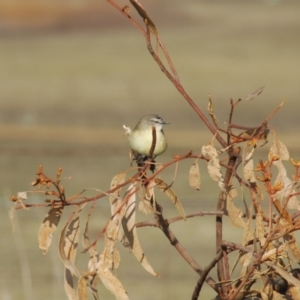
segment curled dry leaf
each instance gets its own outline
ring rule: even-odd
[[[287,197],[288,199],[287,208],[300,210],[300,204],[298,199],[295,195],[291,197],[288,197],[292,194],[296,192],[294,188],[294,183],[288,178],[286,169],[285,168],[281,160],[280,160],[276,162],[276,165],[278,169],[278,174],[274,183],[274,185],[280,184],[283,185],[283,188],[279,190],[275,193],[275,196],[283,202]]]
[[[286,244],[283,244],[278,247],[271,249],[263,254],[261,261],[270,260],[275,260],[279,258],[280,257],[284,256],[284,252],[286,252],[288,248]]]
[[[233,200],[237,195],[236,189],[232,188],[228,191],[227,195],[226,200],[227,198],[227,207],[228,213],[230,220],[231,224],[236,227],[245,228],[246,225],[244,220],[242,218],[243,213],[241,209],[238,208],[234,205]]]
[[[247,270],[249,266],[250,265],[252,260],[253,254],[254,253],[251,252],[243,254],[240,258],[240,262],[242,266],[241,273],[240,272],[240,277],[244,277],[247,272]]]
[[[273,143],[270,149],[269,156],[269,161],[271,157],[271,152],[273,156],[279,156],[279,159],[282,160],[289,160],[290,154],[289,156],[289,152],[287,148],[283,143],[281,140],[279,140],[275,132],[273,132]],[[276,165],[276,161],[272,162]]]
[[[178,211],[183,218],[185,221],[186,219],[186,215],[180,201],[179,200],[175,193],[163,180],[159,178],[155,178],[154,181],[158,188],[165,193],[175,206]]]
[[[88,270],[90,273],[98,271],[97,270],[97,268],[99,256],[96,246],[96,245],[91,246],[90,249],[89,246],[90,246],[89,231],[89,221],[91,214],[89,214],[85,226],[84,235],[83,233],[82,243],[84,248],[89,248],[90,257],[88,264]],[[97,287],[98,276],[94,275],[90,280],[89,285],[88,285],[93,295],[95,300],[99,299]]]
[[[62,214],[63,208],[59,207],[60,208],[51,208],[44,219],[40,227],[38,235],[38,240],[39,248],[43,250],[43,254],[46,255],[51,244],[52,240],[53,234],[55,231],[60,220]]]
[[[85,204],[78,206],[72,216],[66,224],[63,229],[60,236],[59,245],[59,255],[62,261],[65,268],[64,273],[64,285],[65,291],[69,299],[78,299],[73,280],[74,275],[80,279],[81,275],[75,264],[75,260],[77,252],[80,228],[80,214]]]
[[[263,219],[261,212],[257,212],[255,220],[256,224],[255,229],[256,235],[258,238],[262,246],[263,245],[264,245],[266,240],[265,233],[265,229]]]
[[[300,250],[298,246],[293,232],[288,232],[289,230],[293,228],[293,222],[291,217],[287,210],[282,206],[279,200],[273,198],[273,202],[275,207],[282,217],[279,220],[280,228],[280,232],[284,234],[283,239],[292,253],[299,262],[300,260]]]
[[[82,238],[82,242],[84,249],[89,248],[90,259],[88,264],[88,268],[89,272],[91,272],[96,271],[96,267],[98,262],[98,259],[99,255],[97,250],[96,245],[94,245],[90,247],[89,230],[89,223],[90,215],[89,215],[85,225],[85,228],[84,233]]]
[[[107,268],[103,254],[102,255],[101,253],[99,262],[97,268],[99,277],[106,288],[114,295],[117,300],[129,300],[129,299],[125,290],[122,284],[117,277],[113,275],[111,271]]]
[[[121,187],[120,189],[118,189],[110,195],[109,199],[111,207],[111,212],[114,217],[113,218],[108,225],[109,225],[109,235],[112,235],[113,239],[112,241],[114,245],[115,244],[116,238],[115,233],[117,233],[119,237],[117,238],[121,240],[120,236],[123,236],[123,230],[121,226],[121,221],[125,213],[126,208],[124,207],[127,205],[123,205],[123,201],[120,196],[121,191]],[[115,188],[119,185],[123,184],[125,181],[126,172],[121,172],[114,176],[111,182],[110,190]],[[115,228],[114,232],[112,232],[114,227]],[[114,254],[114,251],[110,252]],[[113,245],[110,246],[115,248]]]
[[[280,158],[276,161],[273,161],[273,163],[278,169],[278,174],[276,179],[273,185],[279,184],[283,184],[283,188],[275,193],[276,197],[284,201],[287,197],[289,197],[288,201],[287,208],[300,210],[300,204],[298,198],[295,196],[290,197],[288,196],[294,193],[295,193],[294,187],[294,183],[288,178],[286,169],[283,164],[282,160],[289,160],[290,156],[287,147],[280,141],[275,133],[274,135],[273,143],[270,150],[269,155],[269,160],[276,155]]]
[[[120,226],[120,219],[118,218],[118,214],[117,214],[110,220],[106,228],[104,236],[104,249],[102,253],[103,259],[104,257],[104,262],[103,262],[108,269],[114,270],[118,268],[120,260],[120,257],[118,249],[116,247],[116,243]]]
[[[297,242],[293,233],[287,233],[289,234],[285,234],[283,238],[284,240],[287,244],[290,250],[294,256],[297,260],[298,261],[300,261],[300,250],[297,244]]]
[[[113,215],[121,202],[120,195],[121,189],[122,188],[118,189],[110,195],[109,199],[111,207],[111,211]],[[125,181],[126,176],[126,172],[123,172],[116,174],[113,178],[111,182],[110,189],[114,189],[115,188],[119,185],[123,184]]]
[[[145,194],[144,194],[142,199],[139,203],[139,210],[147,215],[151,213],[153,213],[154,210],[150,202],[155,200],[154,189],[155,184],[154,179],[152,180],[150,180],[145,188],[146,189]]]
[[[198,190],[200,190],[201,180],[200,175],[200,171],[198,163],[198,160],[192,164],[192,165],[189,172],[189,183],[192,188]]]
[[[143,19],[143,20],[147,26],[148,26],[150,30],[156,37],[158,36],[158,32],[155,25],[148,15],[147,13],[140,3],[136,0],[130,0],[130,1],[139,14]]]
[[[255,183],[256,182],[256,178],[254,172],[254,165],[252,157],[254,152],[255,147],[254,149],[253,145],[250,145],[246,144],[244,148],[242,156],[243,166],[243,173],[244,179],[251,183]]]
[[[82,277],[78,280],[77,289],[78,299],[81,300],[86,300],[88,299],[87,292],[87,278],[83,276],[84,277]]]
[[[251,231],[252,217],[251,219],[252,211],[252,205],[249,214],[249,216],[245,224],[244,230],[243,234],[242,245],[246,245],[248,242],[254,238],[253,232]]]
[[[149,263],[146,256],[141,247],[137,233],[137,230],[135,226],[136,210],[136,193],[132,191],[134,191],[136,187],[136,184],[131,184],[128,189],[124,197],[123,201],[126,201],[126,205],[124,205],[125,209],[125,213],[122,218],[121,222],[122,226],[120,232],[118,237],[124,246],[132,251],[138,261],[143,267],[147,271],[154,276],[158,276],[158,274],[154,271],[152,267]]]
[[[217,150],[216,151],[215,147],[210,144],[209,145],[203,146],[202,149],[202,153],[205,157],[209,158],[209,161],[207,163],[208,172],[210,176],[214,181],[218,182],[219,187],[223,190],[224,190],[224,183],[222,174],[220,168],[220,164],[219,162]]]

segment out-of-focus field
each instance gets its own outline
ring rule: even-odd
[[[5,1],[0,4],[1,15],[0,28],[0,190],[1,197],[0,226],[2,241],[0,253],[1,260],[0,299],[65,299],[62,281],[62,267],[57,254],[58,236],[54,236],[53,247],[45,258],[37,246],[37,231],[47,209],[34,209],[16,212],[14,235],[8,216],[9,196],[20,191],[30,190],[38,165],[43,164],[46,174],[54,177],[57,167],[63,167],[63,176],[73,178],[64,182],[68,196],[90,187],[107,191],[113,174],[129,168],[128,147],[122,124],[133,127],[140,116],[149,113],[158,113],[171,123],[165,130],[170,147],[157,161],[164,162],[170,160],[172,155],[186,153],[191,150],[198,154],[202,145],[208,143],[211,137],[190,107],[157,67],[148,53],[143,38],[134,27],[105,1],[98,3],[80,1],[48,4],[32,0],[28,2],[18,1]],[[161,1],[153,0],[143,4],[156,24],[187,92],[205,112],[207,105],[207,93],[212,96],[216,113],[222,126],[228,118],[230,98],[243,97],[265,84],[265,91],[253,101],[241,102],[235,111],[234,122],[250,126],[259,125],[284,98],[285,104],[270,122],[295,159],[299,159],[299,118],[300,38],[299,1],[213,1]],[[142,246],[149,260],[161,278],[153,278],[141,269],[131,254],[121,249],[121,265],[117,273],[132,299],[189,299],[198,277],[176,253],[158,230],[151,228],[140,228]],[[172,224],[173,232],[204,268],[214,255],[214,220],[209,216]],[[202,190],[198,193],[188,188],[188,170],[192,160],[179,164],[178,175],[173,186],[187,213],[215,208],[218,189],[207,177],[204,162],[200,165],[203,176]],[[109,216],[108,200],[100,200],[92,222],[92,233],[95,237]],[[158,200],[166,206],[164,211],[169,217],[178,214],[161,193]],[[81,270],[86,270],[87,256],[79,253]],[[206,286],[202,299],[213,299],[214,293]],[[163,179],[172,182],[174,168],[163,174]],[[240,236],[232,236],[229,229],[223,238],[239,241]],[[102,299],[114,298],[101,286]],[[265,159],[270,142],[258,157]],[[32,196],[28,201],[38,202],[44,199]],[[95,195],[97,191],[87,190],[87,196]]]

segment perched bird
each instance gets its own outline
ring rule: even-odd
[[[163,120],[159,115],[154,114],[150,114],[143,117],[139,121],[132,132],[128,136],[129,144],[135,155],[141,155],[147,157],[149,156],[151,147],[153,142],[153,138],[152,127],[155,127],[156,133],[156,139],[154,151],[152,156],[156,157],[158,155],[162,154],[166,150],[167,146],[166,139],[162,128],[164,124],[169,124]]]

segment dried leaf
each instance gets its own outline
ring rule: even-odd
[[[249,266],[250,265],[252,260],[253,254],[252,252],[248,252],[250,253],[245,253],[245,254],[241,256],[240,261],[240,262],[242,266],[241,273],[240,272],[240,277],[244,277],[247,272],[247,270]]]
[[[55,231],[60,220],[62,214],[63,208],[59,207],[60,208],[51,208],[44,219],[40,227],[38,235],[38,240],[39,248],[43,250],[43,254],[46,255],[51,244],[52,240],[53,234]]]
[[[121,189],[122,188],[118,189],[110,195],[109,200],[110,201],[112,214],[114,214],[114,213],[121,202],[120,195]],[[110,189],[114,189],[115,188],[119,185],[123,184],[125,181],[126,176],[126,172],[123,172],[116,174],[113,178],[111,182]]]
[[[148,26],[150,30],[156,37],[158,36],[158,32],[155,25],[148,15],[147,13],[140,3],[136,0],[130,0],[130,1],[139,14],[143,19],[143,20],[147,26]]]
[[[79,300],[78,296],[76,292],[73,280],[73,277],[71,272],[69,269],[65,269],[64,272],[64,286],[65,292],[69,300]]]
[[[227,201],[227,205],[228,215],[230,219],[230,221],[233,226],[241,228],[245,228],[246,225],[244,220],[242,218],[243,213],[241,209],[238,208],[234,205],[233,200],[237,195],[237,193],[235,189],[233,188],[231,188],[227,194],[227,198],[226,196]]]
[[[91,272],[96,271],[96,267],[98,263],[99,254],[98,253],[96,246],[94,245],[90,247],[89,230],[89,223],[90,215],[89,215],[85,225],[85,228],[82,240],[83,247],[86,249],[87,248],[89,248],[90,260],[89,258],[88,268],[89,272]]]
[[[59,245],[59,254],[65,268],[64,279],[64,285],[65,291],[69,299],[78,299],[77,293],[76,293],[73,280],[73,275],[77,276],[80,279],[81,275],[74,263],[77,251],[79,236],[80,222],[79,217],[83,207],[86,205],[84,204],[78,206],[73,214],[72,218],[67,222],[62,231],[60,236]]]
[[[144,193],[142,201],[139,202],[139,210],[147,215],[151,213],[153,213],[154,210],[151,204],[151,200],[152,202],[154,198],[155,200],[154,192],[154,188],[155,184],[154,180],[150,180],[147,185],[145,195]]]
[[[240,99],[240,100],[244,100],[248,101],[253,99],[262,93],[265,87],[266,86],[263,86],[261,87],[255,91],[245,97]]]
[[[246,245],[248,242],[254,238],[253,232],[251,230],[251,226],[252,220],[251,215],[252,217],[252,205],[249,214],[249,216],[246,222],[244,229],[243,236],[242,245]]]
[[[77,289],[78,299],[81,300],[86,300],[88,299],[87,292],[87,278],[85,277],[81,277],[78,281]]]
[[[117,214],[110,220],[106,228],[104,237],[104,249],[102,253],[103,259],[104,259],[103,263],[105,263],[105,267],[111,270],[114,270],[118,268],[120,260],[120,256],[118,251],[116,248],[116,243],[120,226],[120,220],[118,214]]]
[[[91,214],[91,210],[92,210],[94,206],[91,207],[85,226],[85,228],[82,240],[83,247],[86,248],[84,249],[89,248],[90,260],[89,258],[88,266],[88,270],[90,273],[95,272],[97,271],[97,267],[99,258],[99,255],[97,250],[96,245],[94,245],[90,247],[89,230],[89,221]],[[93,295],[95,300],[99,299],[97,287],[97,282],[99,277],[94,275],[90,280],[89,285],[88,285]]]
[[[178,211],[183,218],[185,221],[186,219],[186,215],[180,201],[179,200],[175,193],[164,181],[159,178],[155,178],[154,181],[159,189],[165,193],[175,206]]]
[[[283,187],[275,193],[275,196],[283,202],[290,195],[296,192],[294,188],[294,183],[288,178],[286,169],[285,168],[281,160],[280,160],[276,162],[276,165],[278,169],[278,174],[275,180],[274,185],[282,185]],[[291,197],[290,196],[287,206],[287,208],[300,210],[300,204],[298,199],[295,195]]]
[[[299,262],[300,258],[300,250],[297,244],[297,242],[295,238],[293,233],[285,234],[283,238],[286,243],[287,241],[287,244],[290,250],[294,256]]]
[[[254,172],[254,165],[252,157],[254,152],[255,147],[254,149],[253,145],[250,145],[246,144],[244,148],[242,156],[243,166],[243,175],[245,180],[251,183],[256,183],[256,178]]]
[[[114,295],[117,300],[129,300],[129,299],[125,290],[122,284],[118,279],[119,278],[115,277],[107,267],[105,261],[103,254],[101,254],[97,269],[98,269],[98,275],[100,278],[105,287]]]
[[[265,235],[265,231],[263,219],[262,214],[259,212],[258,212],[255,219],[256,225],[255,227],[256,235],[258,238],[262,246],[263,245],[264,245],[266,240]]]
[[[283,143],[282,141],[278,139],[277,135],[274,133],[273,132],[274,140],[273,138],[273,143],[270,149],[269,156],[269,160],[271,156],[271,154],[274,156],[279,156],[280,160],[289,160],[290,156],[289,157],[289,152],[287,148]],[[272,162],[276,165],[277,162],[276,161]]]
[[[192,165],[189,172],[189,183],[192,188],[198,190],[200,190],[201,180],[200,175],[200,171],[198,163],[198,161],[195,161]]]
[[[300,299],[300,287],[298,286],[296,287],[291,287],[289,288],[289,292],[291,296],[291,299]]]
[[[273,156],[277,156],[280,158],[276,161],[273,161],[273,163],[278,169],[278,174],[276,179],[274,183],[274,186],[278,184],[283,186],[282,190],[277,191],[275,195],[279,199],[283,200],[291,194],[295,193],[294,187],[294,183],[288,178],[286,170],[282,162],[284,160],[289,160],[289,153],[287,147],[278,139],[276,134],[274,132],[274,137],[272,146],[269,153],[269,160],[271,160]],[[296,195],[289,198],[287,206],[290,209],[295,209],[300,210],[300,203]]]
[[[213,180],[218,182],[219,187],[223,190],[224,190],[224,183],[222,174],[220,170],[220,166],[218,156],[217,150],[211,145],[207,145],[202,147],[202,154],[207,157],[209,158],[209,160],[207,164],[208,170],[208,172],[210,176]]]
[[[288,230],[293,228],[293,222],[290,215],[287,210],[283,207],[282,206],[280,202],[275,198],[273,201],[275,207],[282,217],[281,219],[280,217],[279,224],[281,225],[281,229],[280,232],[284,234],[283,239],[286,243],[292,253],[299,262],[300,259],[300,250],[298,246],[295,238],[293,232],[287,232],[290,231]]]
[[[264,253],[261,259],[261,261],[270,260],[274,260],[279,258],[280,257],[284,256],[284,252],[286,252],[288,247],[287,246],[286,244],[283,244],[276,248],[273,248]]]
[[[137,231],[135,225],[135,217],[136,193],[131,193],[135,188],[135,184],[129,185],[129,187],[127,192],[124,197],[126,200],[125,213],[121,220],[122,228],[122,236],[118,236],[123,245],[131,250],[139,262],[144,268],[146,271],[155,276],[159,275],[154,271],[152,267],[149,263],[147,259],[145,254],[142,249],[138,238]]]

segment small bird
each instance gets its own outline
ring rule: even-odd
[[[144,156],[148,158],[152,144],[153,140],[152,127],[155,127],[156,131],[156,140],[155,147],[153,153],[154,157],[161,154],[165,151],[167,147],[167,143],[162,127],[168,123],[163,120],[159,115],[153,114],[142,117],[128,137],[129,143],[131,148],[135,154]]]

